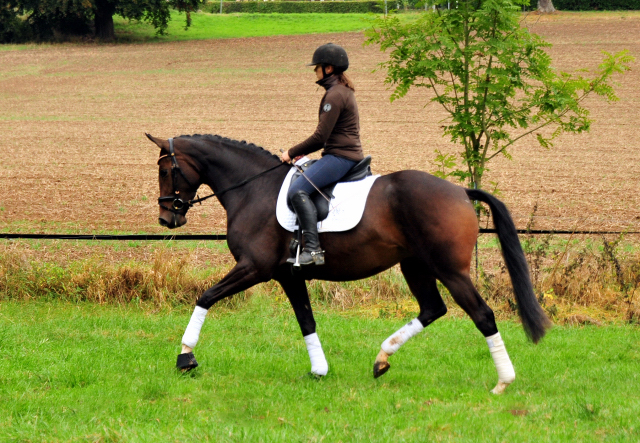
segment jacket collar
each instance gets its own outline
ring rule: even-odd
[[[338,78],[339,77],[334,74],[331,75],[323,79],[317,81],[316,84],[320,85],[321,86],[326,90],[328,90],[332,87],[340,83]]]

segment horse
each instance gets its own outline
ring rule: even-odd
[[[237,263],[221,280],[199,297],[182,339],[182,348],[175,367],[186,372],[198,365],[193,353],[207,312],[217,302],[260,283],[275,280],[281,285],[291,304],[305,341],[311,362],[311,375],[318,377],[328,374],[328,364],[318,336],[306,284],[307,280],[351,281],[373,276],[399,263],[402,274],[419,306],[419,315],[383,342],[374,364],[373,375],[378,378],[390,369],[389,359],[410,338],[448,312],[438,289],[437,280],[446,287],[454,300],[468,315],[485,338],[498,374],[498,381],[491,393],[500,394],[515,380],[515,372],[497,327],[493,312],[474,287],[470,275],[470,268],[479,230],[474,200],[486,203],[490,209],[506,266],[511,279],[520,318],[527,338],[536,343],[544,336],[551,323],[535,297],[526,260],[512,219],[505,205],[497,198],[483,191],[464,188],[421,171],[405,170],[381,176],[375,180],[366,199],[366,206],[360,222],[349,231],[320,233],[320,241],[325,250],[326,265],[320,266],[303,266],[296,272],[288,262],[293,234],[279,225],[275,211],[278,194],[291,165],[282,162],[279,157],[256,145],[215,135],[185,135],[166,140],[146,134],[160,149],[159,165],[159,224],[173,230],[185,224],[187,211],[193,204],[215,196],[226,211],[228,248]],[[202,198],[196,198],[196,192],[203,183],[214,193]]]

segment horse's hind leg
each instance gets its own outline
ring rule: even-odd
[[[467,273],[460,273],[451,275],[442,278],[442,282],[449,290],[453,298],[460,306],[471,318],[476,326],[485,337],[495,364],[499,379],[497,386],[490,392],[497,394],[503,393],[507,386],[515,380],[515,372],[507,352],[503,341],[497,328],[493,311],[491,309],[482,298],[476,289]]]
[[[416,258],[411,258],[401,261],[401,269],[410,289],[417,300],[420,308],[420,313],[417,318],[411,321],[384,341],[374,364],[374,377],[376,378],[384,374],[390,367],[388,360],[389,356],[393,355],[407,340],[421,331],[425,327],[447,313],[447,309],[439,293],[435,277],[429,273],[428,266]]]

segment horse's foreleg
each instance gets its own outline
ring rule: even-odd
[[[203,293],[203,295],[197,300],[195,308],[188,325],[182,338],[182,348],[181,352],[178,356],[176,367],[181,370],[189,370],[199,366],[192,351],[198,342],[200,333],[202,327],[209,308],[219,301],[227,297],[249,288],[260,282],[254,267],[250,265],[238,263],[227,275],[214,286]]]
[[[316,332],[316,323],[314,319],[305,280],[288,275],[278,279],[284,290],[291,304],[301,329],[302,334],[304,338],[311,363],[311,374],[318,376],[325,376],[328,372],[328,365],[318,336]]]
[[[182,338],[182,353],[186,353],[191,352],[198,342],[200,331],[204,322],[208,310],[199,306],[196,306],[184,334]]]

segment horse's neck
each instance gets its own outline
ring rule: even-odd
[[[203,179],[204,184],[208,185],[216,194],[224,191],[228,188],[235,186],[278,164],[260,152],[253,152],[249,149],[243,149],[221,143],[204,156],[205,160],[204,168],[205,172]],[[232,209],[234,201],[241,200],[246,201],[246,197],[251,195],[252,182],[224,193],[217,198],[228,213]],[[282,174],[273,174],[283,167],[267,174],[275,179]],[[252,196],[259,198],[258,194]]]

